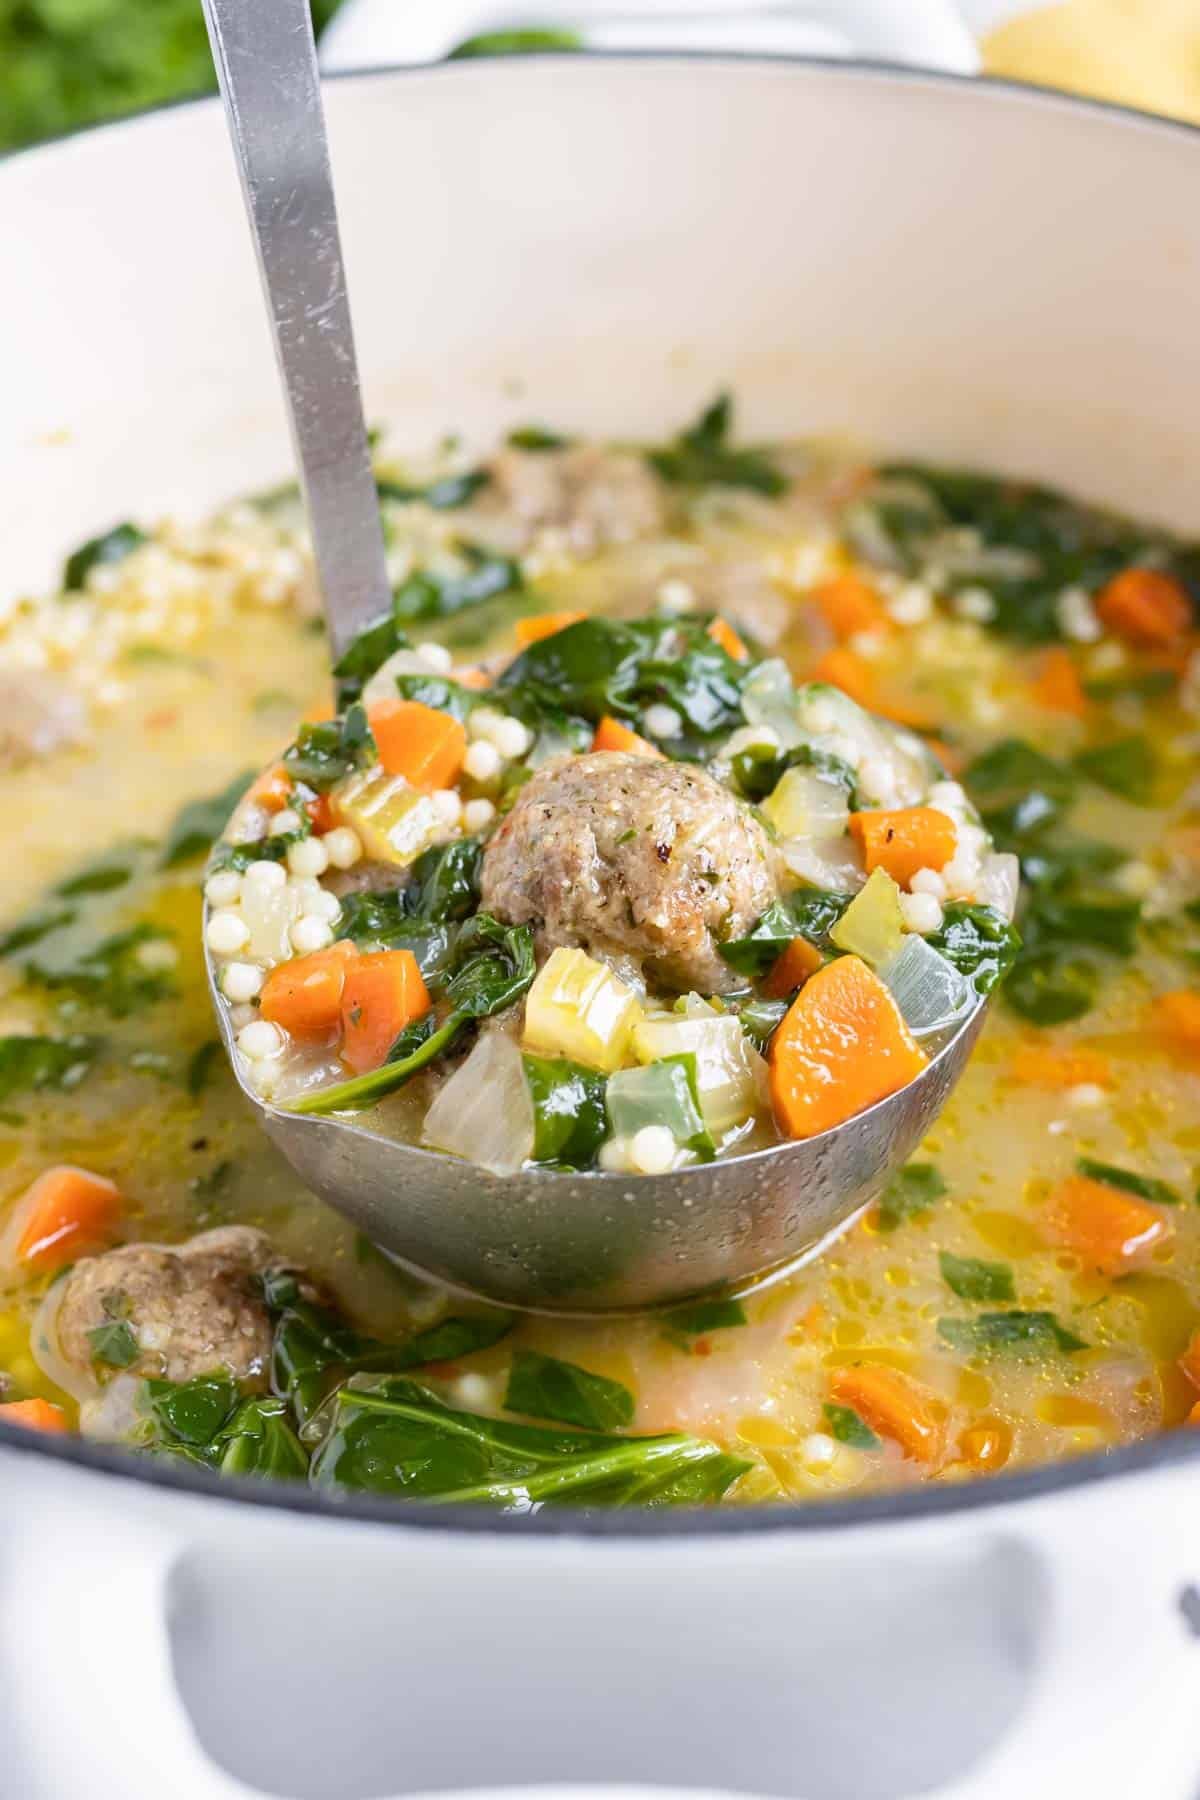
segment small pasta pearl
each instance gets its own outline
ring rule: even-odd
[[[518,758],[526,754],[532,742],[532,735],[521,721],[513,717],[504,717],[491,733],[491,740],[502,756],[509,759]]]
[[[239,899],[241,888],[241,877],[236,870],[229,869],[216,872],[208,879],[204,890],[207,901],[214,907],[227,907],[232,905]]]
[[[238,1034],[236,1041],[239,1051],[251,1061],[259,1061],[278,1056],[284,1047],[284,1038],[278,1027],[268,1021],[259,1019],[245,1026]]]
[[[221,982],[222,989],[227,999],[236,1004],[248,1002],[258,996],[264,981],[264,972],[255,964],[239,961],[232,961],[224,969]]]
[[[288,867],[294,874],[305,877],[318,877],[325,872],[329,863],[328,851],[319,837],[308,837],[290,846],[287,853]]]
[[[344,870],[352,867],[361,859],[362,853],[361,843],[356,833],[350,827],[340,826],[326,833],[322,839],[329,864],[338,869]]]
[[[266,893],[275,888],[282,888],[286,883],[287,875],[283,865],[263,858],[250,864],[245,872],[244,880],[249,887],[262,893]]]
[[[289,936],[292,946],[298,954],[309,954],[325,948],[333,941],[332,928],[325,920],[314,914],[306,913],[292,925]]]
[[[463,823],[468,833],[476,833],[486,829],[494,817],[496,809],[490,800],[480,798],[468,802],[463,810]]]
[[[461,817],[462,803],[457,791],[450,789],[434,790],[429,796],[440,823],[444,825],[456,825]]]
[[[451,652],[443,646],[431,641],[427,641],[415,646],[416,653],[432,672],[440,674],[447,674],[454,664]]]
[[[469,746],[465,756],[463,765],[465,773],[474,780],[484,782],[492,781],[500,772],[502,760],[500,753],[493,744],[482,739],[478,739]]]
[[[667,1127],[660,1125],[651,1125],[640,1128],[634,1135],[630,1147],[631,1160],[638,1171],[647,1174],[665,1173],[673,1164],[677,1148],[674,1136]]]
[[[682,728],[682,717],[676,709],[663,703],[656,703],[648,707],[644,716],[645,727],[652,737],[661,738],[670,738],[680,735]]]
[[[206,946],[216,955],[226,956],[235,954],[250,941],[250,929],[239,914],[231,910],[215,912],[209,919],[205,935]]]

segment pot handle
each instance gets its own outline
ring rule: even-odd
[[[535,26],[579,33],[585,47],[597,50],[697,50],[845,56],[900,62],[964,74],[976,74],[980,63],[974,40],[954,0],[851,0],[639,0],[471,0],[411,0],[401,7],[392,0],[346,0],[320,40],[320,64],[327,71],[440,61],[466,39],[516,26]]]
[[[1200,1751],[1195,1729],[1197,1688],[1200,1683],[1200,1558],[1195,1529],[1196,1466],[1184,1463],[1161,1473],[1100,1482],[1033,1507],[1017,1507],[1006,1516],[1015,1536],[1036,1560],[1044,1577],[1044,1609],[1034,1654],[1034,1678],[1022,1715],[976,1770],[938,1796],[938,1800],[993,1800],[1021,1794],[1155,1795],[1158,1800],[1190,1800],[1196,1793]]]
[[[122,1800],[251,1800],[256,1793],[216,1768],[196,1737],[174,1681],[169,1639],[169,1575],[182,1547],[198,1534],[190,1528],[196,1509],[187,1502],[149,1507],[130,1482],[114,1483],[26,1454],[0,1451],[0,1738],[3,1750],[2,1792],[25,1800],[84,1800],[84,1796],[122,1795]]]

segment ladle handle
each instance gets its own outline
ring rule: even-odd
[[[333,652],[336,658],[358,632],[389,609],[391,601],[378,499],[370,462],[329,158],[309,0],[202,0],[262,279],[299,468]]]

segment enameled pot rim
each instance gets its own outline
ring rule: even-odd
[[[213,1501],[358,1522],[471,1533],[507,1533],[606,1538],[727,1536],[770,1531],[814,1532],[921,1521],[1054,1496],[1200,1458],[1200,1429],[1172,1431],[1111,1450],[961,1484],[929,1484],[856,1498],[656,1511],[548,1508],[536,1513],[499,1513],[487,1508],[327,1494],[289,1482],[232,1478],[72,1436],[45,1436],[13,1427],[0,1427],[0,1447],[4,1452],[78,1466],[108,1478]],[[469,78],[502,81],[511,66],[547,62],[549,80],[561,79],[564,64],[607,78],[616,64],[788,69],[801,79],[832,75],[940,92],[974,93],[981,105],[1018,103],[1031,109],[1085,117],[1195,145],[1200,143],[1200,127],[1123,105],[1018,82],[863,60],[703,51],[591,52],[541,55],[338,71],[323,78],[332,83],[404,78],[441,82]],[[215,95],[200,94],[68,132],[2,156],[0,165],[59,151],[66,143],[133,129],[159,115],[219,104]]]

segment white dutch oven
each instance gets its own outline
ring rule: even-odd
[[[1199,1776],[1198,1432],[982,1486],[795,1510],[520,1520],[314,1501],[276,1488],[201,1493],[196,1478],[66,1441],[13,1437],[0,1452],[0,1790],[8,1800],[203,1800],[268,1793],[323,1800],[533,1783],[653,1784],[844,1800],[1055,1794],[1185,1800]],[[418,443],[451,425],[481,434],[530,416],[597,433],[659,434],[728,382],[754,436],[846,427],[885,446],[1027,472],[1195,529],[1200,520],[1200,133],[1042,94],[876,68],[677,58],[480,63],[338,81],[329,92],[330,125],[370,408]],[[0,172],[5,263],[0,496],[4,591],[47,577],[64,546],[128,513],[198,508],[286,469],[288,450],[235,179],[216,106],[204,102],[14,158]]]

